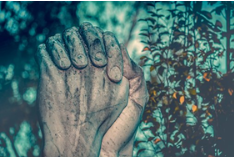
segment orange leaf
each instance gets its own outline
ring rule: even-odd
[[[155,99],[152,97],[150,98],[156,103]]]
[[[156,95],[156,91],[154,89],[153,93],[155,97]]]
[[[190,79],[191,77],[192,76],[188,75],[187,79]]]
[[[216,138],[219,139],[223,139],[220,137]]]
[[[208,157],[215,157],[212,155],[208,155]]]
[[[154,142],[155,144],[161,141],[158,137]]]
[[[205,80],[209,82],[211,80],[209,78],[205,78]]]
[[[180,99],[180,103],[183,104],[185,100],[184,96],[181,96]]]
[[[177,96],[177,92],[176,91],[173,95],[173,98],[177,99],[176,94]]]
[[[147,123],[147,120],[145,120],[144,123]]]
[[[206,109],[206,114],[209,116],[211,116],[211,113],[207,110]]]
[[[146,47],[142,50],[144,51],[148,51],[151,50],[147,47]]]
[[[233,90],[229,88],[228,91],[229,95],[231,96],[233,94]]]
[[[195,112],[199,109],[198,108],[196,105],[192,105],[192,111]]]
[[[209,82],[210,80],[211,79],[207,78],[207,75],[209,74],[205,73],[204,72],[203,78],[207,81]]]

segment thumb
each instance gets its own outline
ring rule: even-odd
[[[130,58],[126,49],[123,44],[120,44],[123,60],[123,66],[124,64],[123,72],[124,70],[123,76],[129,80],[129,98],[130,98],[143,107],[145,106],[147,102],[149,97],[146,85],[146,82],[144,78],[144,74],[142,68],[138,65],[131,59]]]
[[[141,76],[143,75],[143,71],[141,67],[138,65],[131,59],[130,58],[128,54],[127,50],[123,44],[120,44],[120,46],[122,53],[123,58],[124,70],[124,74],[123,72],[124,77],[126,77],[128,79],[132,79],[136,77]]]

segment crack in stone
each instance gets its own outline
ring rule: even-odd
[[[107,109],[112,108],[116,106],[118,106],[124,104],[126,102],[120,102],[122,103],[118,103],[118,104],[107,107],[93,112],[88,113],[91,114],[93,114],[103,111]]]

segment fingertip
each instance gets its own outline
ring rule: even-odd
[[[65,41],[66,45],[67,48],[71,59],[71,61],[74,67],[76,67],[78,69],[82,69],[86,67],[88,63],[87,57],[86,54],[85,49],[81,40],[79,37],[79,35],[78,31],[76,27],[72,27],[72,28],[65,30],[63,34],[63,37]]]
[[[123,62],[122,55],[118,40],[117,40],[115,36],[112,32],[106,31],[103,35],[104,42],[107,54],[108,61],[107,72],[108,76],[112,82],[117,82],[121,81],[121,80],[123,76]]]
[[[49,59],[49,56],[46,50],[46,46],[44,43],[39,45],[38,46],[36,54],[36,60],[39,64],[43,59],[43,58],[48,57]]]
[[[92,25],[93,24],[87,23],[89,22],[84,22],[80,27],[80,31],[79,29],[80,34],[88,48],[89,56],[93,65],[97,67],[103,67],[107,65],[107,61],[106,54],[103,43],[103,41],[99,35],[96,30]]]
[[[48,52],[47,53],[46,45],[44,44],[40,44],[37,49],[36,56],[35,56],[37,64],[38,64],[40,71],[40,73],[46,69],[44,68],[52,68],[54,65]]]
[[[88,61],[86,56],[82,54],[80,54],[75,57],[71,58],[72,60],[73,65],[78,69],[82,69],[86,67],[88,65]]]
[[[104,33],[102,29],[97,26],[94,27],[98,35],[102,40],[103,38],[103,33]]]
[[[63,41],[61,35],[62,34],[56,34],[55,36],[49,37],[49,38],[47,42],[47,48],[49,51],[56,66],[60,69],[64,70],[68,69],[71,65],[71,63],[64,47],[64,44],[61,42]]]
[[[68,69],[71,65],[71,63],[69,59],[67,58],[61,58],[59,61],[59,62],[58,66],[63,70],[64,70]]]
[[[94,53],[90,54],[90,57],[92,61],[93,65],[97,66],[98,67],[103,67],[107,65],[107,60],[104,54],[104,52],[96,52],[98,53]],[[93,50],[92,52],[94,52]]]
[[[122,73],[121,69],[119,69],[121,68],[117,66],[113,66],[111,69],[107,68],[109,69],[108,74],[109,79],[114,82],[116,82],[116,83],[121,81],[123,76]]]

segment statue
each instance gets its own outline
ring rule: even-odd
[[[75,156],[132,156],[133,145],[135,133],[149,96],[146,87],[146,85],[142,69],[130,59],[124,46],[118,42],[118,41],[112,32],[103,32],[100,28],[92,26],[90,23],[83,23],[79,28],[75,27],[68,29],[61,34],[57,34],[49,38],[46,44],[39,45],[36,58],[40,71],[39,87],[38,92],[38,102],[41,125],[44,140],[43,156],[66,156],[70,157]]]

